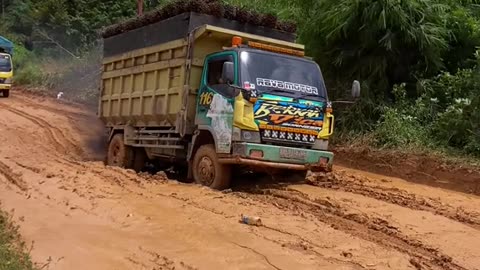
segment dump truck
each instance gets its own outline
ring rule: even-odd
[[[106,161],[107,165],[141,170],[147,160],[184,165],[188,172],[188,177],[200,184],[216,189],[223,189],[229,186],[233,169],[261,170],[278,175],[304,174],[308,171],[329,171],[332,167],[334,154],[328,150],[328,142],[334,127],[334,116],[320,68],[314,61],[305,57],[303,45],[295,43],[295,34],[259,27],[254,27],[225,19],[219,19],[209,15],[187,12],[168,19],[105,38],[102,81],[98,115],[107,128],[109,145]],[[357,83],[354,92],[360,91]]]
[[[12,42],[5,38],[0,35],[0,90],[5,98],[7,96],[8,98],[12,82],[13,74],[13,69],[12,56],[14,47]]]

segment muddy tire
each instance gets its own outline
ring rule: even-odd
[[[115,134],[112,138],[109,144],[107,156],[107,165],[111,166],[115,166],[129,169],[133,168],[135,154],[134,156],[134,149],[124,144],[123,134]]]
[[[3,97],[8,98],[9,96],[9,90],[3,90]]]
[[[215,149],[214,145],[208,144],[210,145],[202,145],[196,152],[194,156],[193,163],[193,177],[196,183],[202,185],[207,186],[213,189],[223,190],[229,187],[231,179],[231,166],[219,163],[217,155]]]

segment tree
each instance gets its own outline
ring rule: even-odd
[[[450,32],[446,25],[449,6],[434,0],[410,0],[406,1],[390,0],[324,0],[316,2],[308,1],[308,8],[304,7],[305,16],[309,19],[305,22],[302,38],[307,44],[315,58],[326,68],[330,76],[336,78],[360,79],[368,82],[371,87],[377,90],[377,95],[389,94],[395,83],[414,81],[416,76],[428,76],[437,73],[443,66],[442,56],[448,47],[448,40]]]

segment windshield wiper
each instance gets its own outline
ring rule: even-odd
[[[308,93],[306,94],[305,94],[301,97],[313,97],[325,99],[326,98],[317,94],[312,93]]]

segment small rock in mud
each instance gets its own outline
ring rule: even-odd
[[[422,269],[422,265],[417,260],[413,258],[412,259],[411,257],[410,262],[416,269],[420,270]]]
[[[127,169],[126,172],[130,174],[136,174],[136,172],[135,171],[131,169]]]
[[[234,191],[231,189],[226,189],[221,192],[225,194],[231,193]]]
[[[155,179],[162,180],[168,180],[168,178],[167,174],[163,171],[160,171],[155,174]]]
[[[346,258],[352,258],[353,256],[353,254],[349,252],[344,251],[340,254]]]
[[[126,217],[128,217],[126,218],[133,217],[133,214],[129,213],[129,215],[128,213]]]
[[[308,243],[306,242],[301,242],[300,245],[304,250],[306,250],[310,249],[310,247]]]

